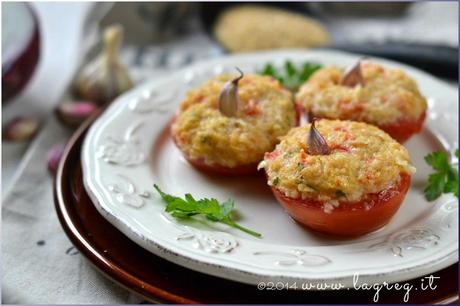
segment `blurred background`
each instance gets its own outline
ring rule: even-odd
[[[79,3],[38,2],[30,3],[2,3],[2,130],[3,142],[2,188],[9,185],[27,147],[48,120],[57,114],[63,129],[70,132],[92,111],[130,87],[148,78],[158,77],[196,61],[238,52],[249,52],[282,48],[328,48],[390,58],[415,66],[456,84],[458,73],[458,2],[363,2],[357,3],[321,2],[221,3],[163,2]],[[129,81],[120,82],[126,85],[99,102],[99,97],[91,96],[78,79],[87,70],[100,64],[100,69],[122,80],[126,74]],[[109,47],[104,31],[113,24],[120,24],[121,34],[115,38],[115,47]],[[116,65],[105,67],[97,58],[108,56],[109,48],[116,54]],[[86,102],[83,106],[75,101]]]

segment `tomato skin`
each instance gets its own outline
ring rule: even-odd
[[[423,126],[424,121],[426,116],[425,110],[416,121],[402,120],[396,123],[377,126],[380,128],[391,136],[396,140],[401,143],[403,143],[409,139],[412,135],[420,132]]]
[[[303,108],[299,103],[295,102],[294,104],[295,112],[295,127],[299,126],[300,124],[300,120],[303,113]]]
[[[279,202],[293,219],[302,224],[318,232],[324,233],[336,236],[351,237],[365,234],[375,230],[383,226],[389,222],[392,216],[396,213],[404,199],[409,187],[411,179],[410,175],[401,172],[399,183],[375,194],[369,194],[362,200],[355,202],[350,202],[340,201],[340,206],[335,208],[329,213],[324,212],[323,207],[323,202],[315,200],[301,199],[296,199],[288,197],[275,187],[271,187],[272,191]]]

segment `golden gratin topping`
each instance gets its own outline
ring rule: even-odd
[[[426,100],[420,93],[415,82],[400,69],[384,68],[377,64],[364,61],[361,65],[364,82],[363,86],[359,85],[352,87],[344,86],[339,84],[343,71],[335,67],[328,67],[318,70],[300,89],[296,96],[296,101],[315,116],[333,119],[344,119],[362,121],[378,125],[390,124],[403,120],[417,120],[427,108]]]
[[[218,109],[218,101],[220,92],[226,82],[233,79],[233,75],[221,75],[208,81],[198,88],[189,92],[181,103],[178,115],[172,129],[177,144],[183,152],[193,159],[203,158],[207,164],[217,164],[228,167],[256,163],[263,159],[264,153],[272,150],[279,141],[279,137],[285,135],[295,124],[296,114],[292,94],[281,86],[279,82],[271,77],[247,74],[239,81],[238,86],[240,102],[237,117],[228,117],[221,114]]]
[[[321,119],[316,122],[316,128],[325,139],[330,149],[330,155],[312,155],[308,154],[307,139],[310,128],[310,124],[292,129],[281,141],[273,152],[267,153],[260,167],[264,167],[268,177],[268,184],[277,188],[287,196],[292,198],[313,199],[336,204],[340,201],[354,202],[360,199],[366,194],[379,192],[398,182],[402,172],[412,175],[416,169],[411,165],[409,155],[406,149],[387,134],[375,126],[360,122]]]

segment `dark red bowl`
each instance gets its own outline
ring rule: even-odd
[[[38,22],[32,7],[26,3],[20,2],[2,3],[2,100],[2,104],[9,101],[21,91],[30,80],[37,65],[40,52],[40,42]]]

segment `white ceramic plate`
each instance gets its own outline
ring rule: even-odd
[[[357,239],[335,240],[312,233],[290,219],[271,194],[262,176],[255,178],[220,178],[199,173],[185,161],[169,136],[168,124],[173,113],[187,90],[224,71],[234,71],[235,65],[246,72],[255,71],[269,61],[281,66],[287,58],[298,64],[307,61],[347,66],[355,62],[360,56],[323,50],[325,51],[283,51],[231,56],[199,63],[165,77],[148,82],[119,97],[92,126],[85,140],[82,156],[85,187],[100,213],[111,223],[139,245],[161,257],[194,270],[242,282],[255,284],[261,281],[308,282],[315,284],[325,282],[353,286],[353,275],[359,274],[359,282],[393,282],[406,280],[436,271],[458,261],[458,200],[451,195],[444,195],[434,202],[424,200],[423,189],[430,170],[422,158],[431,151],[443,149],[450,151],[458,147],[458,95],[456,89],[416,69],[385,60],[371,59],[389,66],[399,66],[416,79],[422,92],[429,100],[429,111],[423,132],[406,143],[417,172],[413,177],[411,187],[401,208],[388,225],[375,232]],[[179,222],[169,217],[163,212],[164,204],[153,189],[153,183],[157,183],[165,192],[180,196],[190,192],[196,197],[214,197],[221,200],[235,199],[240,224],[263,233],[261,240],[221,225],[201,222]]]

